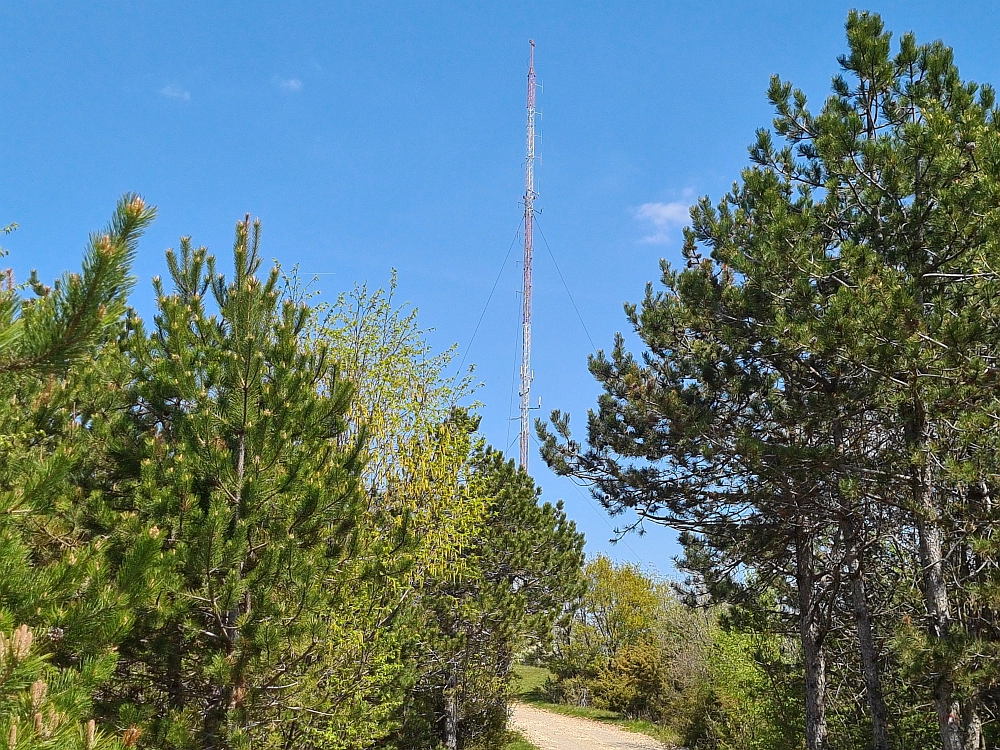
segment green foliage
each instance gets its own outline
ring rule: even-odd
[[[590,561],[585,569],[589,586],[570,622],[560,630],[548,661],[554,678],[543,688],[548,697],[565,702],[566,710],[601,720],[624,721],[644,732],[675,739],[686,747],[773,750],[798,748],[801,726],[789,719],[798,698],[798,686],[788,678],[788,656],[781,651],[782,639],[771,635],[734,632],[722,627],[716,612],[691,609],[679,602],[669,587],[630,564],[615,564],[603,556]],[[537,701],[537,693],[527,697]]]
[[[154,279],[158,314],[149,330],[133,311],[122,321],[137,238],[154,213],[137,196],[125,196],[107,232],[93,235],[83,270],[46,289],[32,276],[36,299],[22,303],[9,277],[0,297],[0,728],[10,748],[316,748],[350,750],[372,747],[494,747],[504,741],[513,655],[544,647],[568,602],[581,595],[582,538],[559,504],[541,503],[533,480],[484,444],[474,414],[455,405],[471,391],[471,377],[447,377],[453,352],[431,353],[413,312],[394,305],[393,291],[345,295],[328,311],[311,307],[296,280],[261,272],[259,223],[237,224],[232,279],[216,272],[214,257],[185,238],[167,257],[171,288]]]
[[[518,733],[510,732],[503,746],[504,750],[539,750],[536,746],[531,743]]]
[[[1000,116],[992,88],[961,80],[952,51],[939,42],[919,46],[909,33],[895,47],[877,15],[852,11],[847,18],[847,53],[820,112],[810,111],[805,94],[775,76],[767,93],[776,113],[772,131],[760,130],[750,152],[752,164],[716,206],[705,197],[693,208],[680,270],[663,263],[661,288],[625,310],[645,349],[639,357],[627,351],[622,337],[590,363],[604,391],[588,423],[587,446],[573,441],[566,416],[554,413],[552,432],[542,429],[546,458],[555,469],[594,484],[596,497],[613,512],[634,509],[641,519],[680,528],[695,593],[732,606],[739,618],[781,636],[795,631],[801,647],[806,745],[812,750],[836,743],[913,746],[911,715],[923,706],[947,750],[965,750],[992,741],[989,717],[997,716],[997,557],[991,534],[996,522],[996,351],[1000,338],[996,232],[1000,216]],[[889,710],[888,701],[904,698],[895,681],[923,682],[923,696]],[[916,626],[898,632],[895,651],[886,647],[905,613]]]
[[[5,678],[0,726],[9,744],[19,747],[109,747],[115,744],[92,720],[91,695],[105,684],[115,666],[115,647],[133,620],[132,609],[147,598],[149,577],[157,546],[139,533],[129,515],[109,505],[103,481],[107,466],[105,409],[115,406],[115,384],[103,369],[102,344],[116,331],[130,285],[129,268],[140,234],[156,213],[137,196],[125,195],[106,231],[92,236],[81,274],[67,275],[50,290],[31,277],[38,298],[23,303],[10,282],[0,304],[0,502],[0,624]],[[124,726],[123,742],[133,738]]]
[[[216,273],[214,258],[185,239],[167,258],[173,288],[155,282],[158,313],[149,331],[133,312],[122,326],[137,240],[156,212],[134,194],[123,197],[107,230],[91,236],[82,269],[46,288],[34,275],[20,288],[8,272],[0,293],[0,741],[13,748],[414,748],[489,748],[503,745],[513,660],[543,654],[555,677],[544,689],[568,710],[647,728],[654,721],[690,748],[778,748],[923,747],[970,750],[997,744],[1000,691],[997,376],[1000,371],[1000,114],[992,88],[961,80],[950,48],[903,35],[895,47],[877,15],[852,11],[833,93],[814,114],[804,93],[776,77],[767,92],[777,117],[750,148],[751,165],[721,202],[699,201],[685,236],[683,268],[662,267],[662,286],[625,311],[645,350],[634,356],[621,338],[589,363],[603,390],[582,446],[559,412],[542,432],[545,458],[556,471],[586,480],[607,508],[682,530],[686,599],[639,568],[598,558],[581,575],[582,539],[559,505],[542,504],[535,483],[479,436],[470,373],[449,377],[454,350],[434,354],[412,310],[395,302],[395,278],[386,292],[357,287],[328,309],[311,307],[297,280],[261,272],[258,223],[237,225],[232,279]]]
[[[114,668],[114,659],[89,660],[76,669],[54,669],[46,657],[36,649],[32,631],[22,624],[9,635],[0,633],[0,736],[9,750],[21,748],[43,748],[54,750],[114,750],[132,745],[132,735],[126,735],[121,741],[98,730],[93,718],[84,723],[79,719],[91,711],[90,695],[96,686],[107,680]]]
[[[715,747],[736,750],[774,750],[799,748],[803,729],[799,722],[791,718],[797,716],[798,692],[775,668],[787,659],[779,650],[780,639],[773,636],[717,630],[713,634],[713,645],[707,661],[707,680],[696,691],[694,704],[689,709],[685,735],[693,747]]]
[[[427,578],[419,588],[430,646],[420,656],[425,668],[414,690],[414,706],[423,706],[416,714],[442,718],[439,728],[417,721],[404,726],[405,746],[430,745],[429,732],[465,748],[492,748],[503,737],[515,652],[547,640],[566,603],[580,594],[583,537],[566,517],[561,505],[540,504],[533,481],[498,452],[479,445],[472,454],[471,473],[463,496],[482,503],[483,515],[448,576]]]
[[[393,274],[387,290],[369,291],[366,286],[358,286],[348,293],[344,293],[311,330],[312,340],[329,348],[339,365],[342,376],[354,384],[355,393],[351,406],[351,423],[354,429],[364,429],[369,456],[365,468],[365,481],[370,493],[381,492],[388,495],[392,486],[403,482],[426,442],[427,436],[447,421],[455,404],[469,397],[473,391],[471,378],[446,375],[454,359],[454,348],[435,354],[418,323],[416,310],[396,303],[396,278]],[[299,290],[301,285],[294,275],[288,282],[291,289]]]
[[[34,372],[59,370],[92,350],[102,334],[118,322],[124,312],[125,299],[132,284],[129,272],[140,235],[155,217],[155,209],[147,206],[140,196],[128,194],[119,201],[115,214],[104,232],[91,235],[81,273],[66,274],[51,288],[43,285],[33,272],[28,284],[38,296],[28,302],[21,302],[11,285],[0,294],[0,372],[30,371]]]
[[[543,689],[553,675],[547,668],[523,663],[513,665],[512,695],[518,699],[527,700],[540,699],[544,697]]]
[[[553,620],[578,588],[582,540],[559,506],[540,505],[534,485],[494,451],[488,450],[475,432],[478,419],[454,405],[471,391],[470,377],[448,376],[454,352],[432,353],[412,309],[395,305],[395,279],[386,291],[357,288],[341,297],[312,332],[312,341],[329,343],[345,375],[358,386],[350,411],[352,430],[365,433],[368,457],[363,473],[369,523],[359,530],[358,543],[364,557],[380,559],[386,573],[378,588],[354,592],[378,625],[365,633],[369,653],[392,652],[396,676],[376,697],[380,706],[397,706],[378,726],[390,736],[385,740],[409,747],[432,747],[448,737],[448,712],[454,741],[463,747],[492,746],[504,734],[511,654],[548,638]],[[293,276],[289,288],[301,289]]]
[[[344,440],[351,388],[335,375],[335,366],[324,347],[304,347],[310,309],[281,296],[277,269],[260,279],[259,224],[237,224],[232,281],[215,272],[214,258],[183,239],[180,254],[167,253],[174,290],[169,292],[155,279],[158,311],[155,329],[149,336],[135,318],[125,347],[134,365],[128,419],[135,512],[141,523],[151,524],[163,551],[157,601],[137,612],[137,624],[120,648],[119,680],[105,707],[145,726],[150,743],[163,747],[271,747],[296,740],[308,725],[298,719],[322,700],[328,612],[349,600],[349,587],[341,568],[352,557],[361,504],[356,482],[361,467],[358,440]]]
[[[343,296],[310,326],[310,346],[328,346],[342,373],[357,387],[348,414],[348,434],[364,437],[367,457],[361,476],[365,507],[356,535],[357,561],[364,561],[370,572],[354,577],[350,608],[340,607],[330,612],[330,625],[337,634],[340,673],[326,679],[333,713],[338,705],[355,705],[357,710],[322,734],[323,746],[340,746],[341,737],[359,732],[369,738],[348,747],[363,747],[378,739],[391,744],[405,721],[422,726],[433,736],[433,706],[426,715],[412,710],[413,688],[429,668],[424,658],[432,640],[424,624],[426,615],[416,591],[429,579],[454,575],[462,548],[482,519],[483,503],[461,492],[468,480],[473,439],[467,419],[451,419],[455,401],[465,395],[469,384],[446,376],[452,352],[433,355],[413,311],[394,303],[395,279],[386,292],[358,287]],[[379,676],[359,689],[357,664],[378,665],[368,673]],[[294,274],[287,285],[291,293],[306,296]],[[339,632],[341,619],[355,612],[345,631]]]
[[[570,619],[562,625],[547,664],[559,678],[552,693],[565,701],[586,705],[594,702],[633,717],[649,718],[655,714],[651,702],[662,693],[663,671],[660,626],[670,596],[663,584],[652,579],[633,564],[616,565],[604,555],[588,562],[585,568],[587,589]]]

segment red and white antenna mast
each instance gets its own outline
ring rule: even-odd
[[[535,135],[535,105],[536,83],[533,59],[535,43],[529,39],[530,49],[529,68],[527,82],[527,135],[526,168],[524,203],[524,227],[522,345],[520,399],[520,466],[527,471],[530,439],[529,405],[530,387],[533,376],[530,363],[531,349],[532,279],[534,200],[537,196],[534,183]]]

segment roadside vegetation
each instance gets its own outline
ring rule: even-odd
[[[679,600],[671,583],[644,572],[634,564],[614,563],[605,557],[598,557],[585,564],[587,590],[574,607],[572,617],[560,622],[550,647],[535,663],[518,665],[517,699],[554,712],[609,723],[654,737],[665,744],[689,747],[750,748],[792,747],[803,730],[795,718],[798,689],[792,676],[795,642],[728,631],[720,611],[689,606]],[[783,660],[788,676],[776,680],[774,671],[768,672],[767,658]]]
[[[683,581],[666,581],[639,566],[583,556],[583,538],[560,504],[544,502],[532,478],[486,443],[472,399],[472,372],[454,374],[453,351],[432,352],[413,310],[396,302],[394,278],[386,289],[350,288],[332,305],[319,304],[298,275],[263,263],[261,225],[247,217],[236,224],[231,275],[219,274],[213,254],[184,237],[167,255],[168,278],[153,280],[154,315],[145,321],[130,306],[132,260],[156,210],[135,194],[123,196],[106,228],[89,236],[81,268],[48,286],[34,275],[18,285],[10,272],[0,282],[0,749],[47,750],[531,750],[507,725],[510,699],[614,724],[695,750],[979,750],[1000,745],[1000,429],[1000,112],[992,88],[961,79],[950,48],[904,35],[895,44],[876,15],[852,11],[832,95],[814,112],[803,93],[775,77],[767,94],[776,112],[773,131],[759,130],[748,167],[726,197],[694,206],[680,269],[663,262],[660,285],[625,311],[642,350],[633,355],[621,337],[589,362],[603,392],[579,442],[564,413],[537,427],[545,459],[555,471],[587,484],[609,512],[645,530],[659,523],[681,531]]]
[[[157,314],[147,323],[127,307],[130,262],[155,210],[134,194],[123,198],[107,229],[92,235],[82,269],[47,288],[34,277],[23,287],[8,281],[0,293],[0,738],[9,750],[147,748],[175,749],[432,747],[494,748],[506,739],[508,684],[515,650],[549,639],[553,625],[582,590],[582,538],[559,505],[541,503],[532,479],[484,443],[474,411],[459,405],[469,393],[470,380],[452,377],[451,353],[431,353],[413,312],[396,306],[389,290],[356,288],[330,307],[314,306],[297,278],[262,266],[260,224],[247,219],[236,224],[232,277],[217,274],[214,257],[185,238],[166,256],[171,278],[153,280]]]
[[[997,537],[1000,439],[997,376],[1000,369],[1000,114],[993,87],[962,79],[951,50],[939,41],[920,45],[911,33],[893,40],[876,14],[850,12],[846,48],[829,94],[817,108],[793,85],[774,76],[767,94],[775,113],[772,130],[760,129],[750,149],[750,164],[720,201],[703,198],[692,208],[680,265],[662,264],[659,283],[625,311],[639,348],[631,350],[622,336],[589,361],[602,391],[581,442],[571,431],[568,416],[557,412],[538,430],[551,468],[589,486],[612,515],[629,513],[637,526],[664,524],[682,532],[685,602],[706,609],[708,620],[687,623],[697,657],[666,681],[656,665],[670,641],[657,634],[623,640],[603,624],[603,602],[586,604],[552,669],[567,703],[593,699],[619,710],[689,716],[708,747],[841,748],[978,750],[1000,744],[1000,551]],[[744,720],[764,732],[751,741],[726,738]],[[668,689],[645,690],[644,679]]]
[[[506,742],[504,746],[504,750],[538,750],[538,748],[529,742],[521,735],[515,732],[509,732]]]

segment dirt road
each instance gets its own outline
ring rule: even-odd
[[[512,707],[511,726],[525,736],[530,742],[543,750],[668,750],[664,745],[645,735],[627,731],[617,727],[581,718],[560,715],[515,702]]]

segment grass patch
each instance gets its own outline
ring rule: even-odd
[[[520,700],[526,702],[543,701],[545,696],[542,689],[547,680],[552,676],[550,671],[542,667],[523,665],[515,665],[513,669],[515,677],[513,687],[515,696]]]
[[[516,732],[508,732],[508,735],[504,745],[504,750],[539,750],[539,748],[528,741],[520,734]]]
[[[618,726],[624,729],[644,734],[652,737],[668,745],[676,745],[680,739],[675,732],[644,720],[628,719],[615,712],[603,709],[548,702],[542,688],[552,674],[545,668],[525,665],[515,665],[514,695],[516,699],[542,709],[563,715],[585,718]],[[527,743],[522,750],[528,750],[531,746]]]

